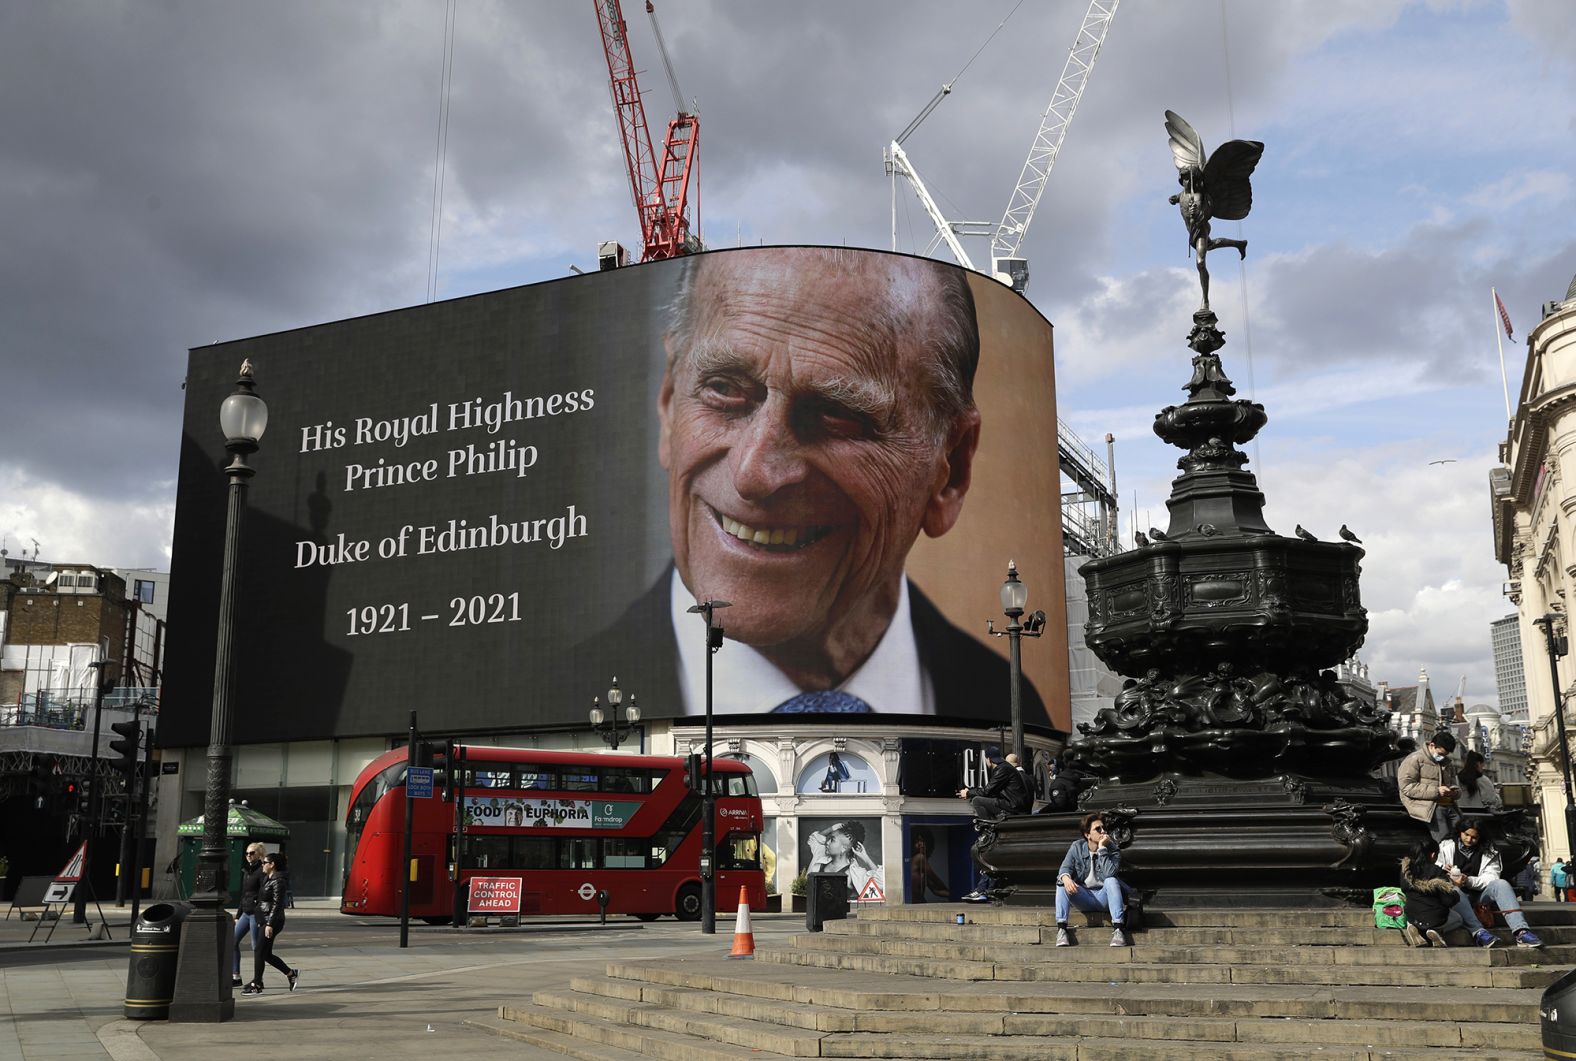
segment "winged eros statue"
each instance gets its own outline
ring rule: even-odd
[[[1212,155],[1206,156],[1201,139],[1189,123],[1169,109],[1165,113],[1167,131],[1182,190],[1169,198],[1169,202],[1179,206],[1188,231],[1189,243],[1195,254],[1202,290],[1204,312],[1209,310],[1209,278],[1205,258],[1209,251],[1225,247],[1236,248],[1245,259],[1246,240],[1211,238],[1210,219],[1241,220],[1250,212],[1252,201],[1250,177],[1262,154],[1264,145],[1256,141],[1232,140],[1220,145]]]

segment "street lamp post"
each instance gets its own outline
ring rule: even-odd
[[[706,626],[705,764],[702,799],[703,830],[700,863],[702,882],[702,934],[715,934],[715,882],[713,868],[715,840],[714,820],[713,751],[713,674],[712,655],[722,646],[725,631],[714,623],[714,612],[718,609],[730,607],[732,602],[707,600],[687,609],[691,613],[703,614]]]
[[[204,807],[204,831],[192,900],[194,910],[184,923],[169,1014],[170,1021],[215,1023],[230,1019],[235,1012],[230,972],[234,922],[226,909],[228,855],[225,844],[230,788],[231,760],[229,742],[231,720],[232,648],[237,598],[238,560],[247,485],[255,470],[244,459],[257,450],[267,422],[267,406],[255,393],[251,361],[243,360],[235,389],[220,405],[220,423],[231,460],[224,470],[228,480],[228,503],[218,612],[214,685]]]
[[[1028,593],[1027,586],[1019,579],[1015,561],[1009,560],[1007,576],[1000,590],[1000,598],[1003,610],[1009,621],[1005,630],[995,631],[992,619],[987,621],[987,631],[993,636],[1007,636],[1010,643],[1010,712],[1012,732],[1012,750],[1016,753],[1020,767],[1024,767],[1025,760],[1021,695],[1021,640],[1023,636],[1040,637],[1046,618],[1042,611],[1036,611],[1027,622],[1019,622],[1025,610]]]
[[[629,704],[623,708],[624,721],[628,725],[621,725],[618,715],[623,695],[615,675],[607,695],[607,711],[602,710],[600,697],[593,696],[593,705],[589,713],[589,720],[592,728],[608,745],[611,751],[617,751],[621,743],[633,732],[641,717],[634,693],[629,695]]]
[[[101,731],[102,703],[107,688],[106,669],[112,661],[102,658],[86,665],[94,672],[95,682],[94,719],[88,780],[88,822],[78,824],[85,845],[80,884],[74,890],[72,923],[85,925],[87,892],[91,887],[92,859],[102,817],[102,806],[100,790],[106,780],[100,770],[99,740]]]
[[[1543,626],[1549,663],[1553,698],[1552,707],[1556,721],[1564,786],[1566,835],[1568,848],[1572,854],[1576,854],[1576,797],[1572,785],[1572,769],[1564,713],[1564,700],[1557,673],[1557,659],[1568,651],[1568,643],[1564,636],[1557,637],[1554,630],[1562,617],[1553,613],[1534,620],[1534,625]]]

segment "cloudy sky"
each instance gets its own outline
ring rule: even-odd
[[[1091,443],[1115,433],[1120,496],[1139,527],[1160,524],[1176,455],[1148,426],[1189,375],[1183,339],[1198,287],[1170,193],[1175,179],[1161,119],[1168,107],[1190,119],[1210,147],[1233,136],[1263,140],[1245,266],[1211,258],[1228,372],[1272,417],[1251,454],[1277,531],[1299,523],[1328,538],[1346,521],[1366,540],[1364,595],[1373,625],[1363,656],[1378,678],[1409,685],[1423,666],[1445,694],[1465,675],[1468,700],[1495,700],[1487,622],[1510,611],[1492,555],[1486,477],[1507,424],[1488,292],[1497,285],[1517,331],[1505,348],[1513,395],[1541,302],[1562,297],[1576,267],[1576,5],[1566,0],[1123,0],[1027,241],[1033,303],[1056,325],[1060,415]],[[186,348],[426,301],[446,12],[445,1],[0,0],[0,388],[0,530],[10,551],[110,566],[168,566]],[[711,245],[815,242],[889,248],[893,196],[881,149],[1011,16],[905,149],[953,220],[998,220],[1087,6],[1082,0],[874,1],[660,0],[661,21],[683,89],[703,114],[701,229]],[[638,245],[592,3],[457,0],[437,287],[440,299],[538,281],[593,267],[599,239]],[[641,0],[625,2],[653,127],[674,108]],[[913,195],[897,189],[898,250],[924,251],[931,231]]]

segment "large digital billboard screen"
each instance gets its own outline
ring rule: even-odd
[[[160,739],[168,747],[207,742],[228,489],[216,412],[248,359],[270,414],[250,480],[238,559],[232,737],[238,743],[400,733],[414,708],[426,732],[465,734],[584,724],[591,701],[615,677],[648,719],[695,716],[705,711],[707,639],[697,600],[729,601],[714,613],[727,638],[711,659],[717,715],[858,715],[1005,722],[1010,711],[1006,645],[985,635],[1009,558],[1016,561],[1051,635],[1024,648],[1026,721],[1067,728],[1067,686],[1051,327],[1024,299],[995,282],[932,259],[836,248],[772,247],[713,252],[193,349],[190,355],[173,558],[169,664]]]

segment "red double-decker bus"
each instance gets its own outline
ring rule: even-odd
[[[391,750],[368,765],[354,783],[346,822],[350,857],[340,912],[355,915],[400,915],[401,849],[407,805],[412,812],[411,916],[442,924],[465,910],[456,895],[456,874],[462,899],[472,877],[519,877],[522,914],[600,914],[599,892],[607,893],[607,913],[632,915],[649,920],[668,913],[689,921],[701,916],[702,799],[688,784],[684,758],[455,745],[433,756],[434,796],[406,799],[407,750]],[[716,899],[718,911],[736,911],[741,884],[752,908],[763,909],[766,896],[761,857],[762,806],[747,764],[718,757],[713,764]]]

